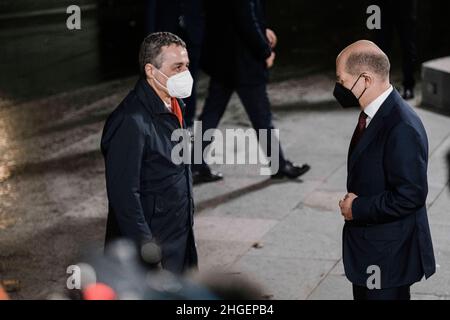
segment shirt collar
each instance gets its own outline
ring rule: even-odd
[[[368,119],[372,119],[375,115],[381,106],[393,90],[393,88],[391,84],[390,87],[374,100],[364,109],[364,113],[368,116]]]
[[[171,103],[166,103],[164,100],[163,102],[168,110],[171,111],[172,111],[172,107]]]

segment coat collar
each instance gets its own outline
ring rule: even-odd
[[[401,101],[401,97],[397,90],[394,89],[382,104],[367,128],[364,133],[359,142],[356,146],[352,153],[348,155],[348,172],[351,172],[357,160],[365,149],[376,136],[383,126],[384,120],[390,113],[393,108],[400,99]]]
[[[364,113],[368,116],[369,121],[374,118],[375,115],[382,105],[383,103],[392,92],[393,91],[393,87],[391,84],[390,87],[386,90],[378,97],[373,101],[364,109]]]
[[[135,91],[139,99],[146,109],[150,111],[153,114],[164,114],[171,113],[167,108],[164,103],[154,90],[144,78],[140,77],[135,87]],[[185,110],[185,104],[181,99],[177,99],[184,116]]]

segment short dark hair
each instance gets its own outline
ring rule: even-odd
[[[346,71],[353,75],[358,75],[362,74],[365,70],[369,69],[370,70],[384,79],[386,79],[389,77],[390,69],[390,63],[388,57],[384,53],[380,53],[367,51],[366,52],[355,52],[350,54],[346,62]]]
[[[176,35],[169,32],[156,32],[148,35],[143,41],[140,48],[139,56],[139,60],[140,72],[145,73],[145,65],[149,63],[153,65],[157,68],[160,68],[162,64],[162,57],[161,55],[162,47],[166,46],[175,45],[180,46],[186,49],[186,44],[181,38]]]

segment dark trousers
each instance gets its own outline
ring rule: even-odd
[[[211,78],[209,86],[208,93],[202,113],[199,119],[202,123],[202,136],[209,129],[217,128],[232,95],[236,91],[244,107],[252,125],[256,132],[259,140],[259,129],[265,129],[269,130],[274,129],[272,121],[272,114],[270,108],[270,104],[267,93],[265,84],[240,86],[232,87],[226,85]],[[271,157],[271,137],[267,136],[267,146],[262,146],[267,156]],[[286,161],[283,154],[281,146],[279,147],[279,166],[283,167]],[[206,166],[203,159],[203,165],[194,165],[193,170],[201,170],[201,166]],[[208,146],[209,142],[203,142],[203,150]]]
[[[371,290],[366,287],[358,286],[353,284],[353,292],[354,300],[410,300],[410,286],[405,286],[392,288],[382,289],[375,289]]]
[[[395,30],[399,37],[402,56],[403,86],[409,89],[413,89],[415,85],[415,81],[414,74],[418,58],[416,41],[417,17],[417,0],[378,0],[374,3],[379,5],[381,10],[381,29],[374,31],[376,44],[389,56],[392,57],[392,44]]]

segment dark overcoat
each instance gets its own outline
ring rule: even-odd
[[[105,243],[108,244],[111,240],[121,237],[129,238],[138,244],[148,241],[155,241],[162,248],[162,267],[170,271],[180,273],[197,265],[197,255],[193,231],[193,219],[194,207],[192,187],[192,178],[189,164],[175,164],[171,159],[172,150],[180,141],[172,141],[171,137],[174,130],[181,128],[178,118],[168,110],[146,80],[140,79],[134,88],[106,120],[101,141],[101,149],[105,160],[106,182],[109,209]],[[183,102],[179,100],[180,107],[184,110]]]

